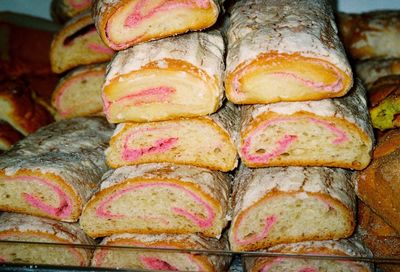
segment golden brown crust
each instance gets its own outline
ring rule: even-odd
[[[382,77],[375,81],[372,86],[368,94],[371,106],[372,107],[374,107],[378,105],[383,101],[389,97],[400,96],[400,76],[398,75],[390,75],[392,76],[388,76]]]

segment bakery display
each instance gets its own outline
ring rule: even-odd
[[[372,86],[375,81],[382,77],[393,75],[400,75],[400,59],[370,59],[363,61],[357,62],[355,65],[355,70],[357,75],[362,81],[368,89]]]
[[[372,264],[365,262],[357,262],[339,258],[335,259],[322,259],[279,257],[247,257],[245,260],[246,271],[251,272],[275,272],[286,271],[309,272],[325,271],[340,272],[354,271],[363,272],[374,272]],[[363,257],[372,256],[371,252],[359,241],[355,239],[343,239],[336,241],[332,240],[303,242],[298,243],[277,245],[268,249],[268,253],[297,254],[305,254],[333,256],[344,256]]]
[[[242,160],[248,167],[279,166],[329,166],[355,169],[359,170],[364,168],[369,164],[374,140],[370,118],[368,112],[364,88],[358,80],[352,91],[345,97],[317,101],[297,102],[282,102],[265,105],[249,105],[242,108],[241,129],[238,150]]]
[[[95,23],[100,36],[107,45],[115,50],[121,50],[142,42],[163,38],[195,30],[201,30],[212,26],[217,20],[222,4],[223,0],[191,0],[187,1],[179,0],[164,1],[146,0],[139,0],[135,1],[123,0],[110,1],[104,0],[95,1],[93,10]]]
[[[233,192],[233,213],[231,227],[229,231],[229,238],[231,249],[237,251],[248,251],[267,248],[278,244],[317,240],[339,239],[349,237],[353,232],[355,225],[355,194],[350,182],[351,172],[340,168],[312,167],[277,167],[249,169],[242,164],[235,178]]]
[[[220,272],[227,271],[231,256],[185,252],[158,251],[154,250],[149,251],[141,250],[104,249],[99,248],[94,253],[92,261],[92,266],[102,267],[132,269],[142,269],[172,271],[199,271]],[[99,244],[107,246],[123,246],[146,247],[166,249],[217,250],[228,250],[228,245],[226,239],[217,240],[212,238],[207,238],[193,234],[182,234],[178,235],[164,234],[157,235],[135,234],[129,234],[125,233],[107,237]]]
[[[222,173],[192,166],[182,166],[170,164],[140,164],[142,165],[121,167],[105,174],[99,191],[92,197],[83,210],[80,220],[81,226],[90,237],[100,237],[128,232],[133,233],[153,234],[172,233],[177,234],[198,233],[208,237],[219,237],[227,222],[227,214],[229,207],[230,178]]]
[[[370,89],[368,94],[370,103],[370,107],[369,108],[373,127],[380,130],[385,130],[400,127],[400,75],[394,75],[382,77],[375,81]]]
[[[374,11],[357,14],[347,13],[338,13],[338,25],[343,43],[351,57],[356,60],[360,60],[378,58],[400,58],[400,10],[381,10],[379,11]]]
[[[3,151],[10,149],[12,146],[14,144],[20,140],[24,137],[21,133],[16,130],[10,125],[6,122],[0,120],[0,152]]]
[[[101,114],[103,109],[103,105],[101,97],[101,91],[105,76],[106,64],[96,64],[94,65],[82,66],[72,70],[62,78],[61,78],[52,95],[52,105],[57,111],[58,116],[62,119],[83,116],[87,116]]]
[[[201,116],[215,112],[221,105],[223,97],[222,77],[224,70],[224,44],[221,34],[217,31],[210,32],[197,32],[145,43],[134,46],[123,51],[118,52],[110,64],[103,90],[104,111],[109,122],[116,123],[133,121],[138,122],[166,120],[181,117]]]
[[[269,103],[283,101],[302,101],[344,96],[352,85],[352,73],[342,45],[337,35],[332,9],[328,0],[319,1],[305,0],[298,1],[256,0],[243,0],[235,3],[232,10],[227,33],[228,41],[228,53],[226,61],[227,69],[225,81],[227,98],[234,103],[241,104]]]
[[[53,118],[49,112],[41,105],[34,101],[32,91],[23,80],[10,78],[2,81],[0,81],[0,120],[5,121],[22,134],[26,136],[27,135],[34,132],[41,127],[53,122]]]
[[[398,167],[400,163],[400,130],[396,129],[390,131],[378,139],[378,143],[374,151],[372,162],[367,168],[360,172],[356,172],[354,177],[356,193],[361,200],[367,205],[388,224],[400,233],[400,198],[398,197],[400,192],[400,168]]]
[[[50,10],[50,14],[53,20],[58,23],[62,24],[66,22],[73,17],[91,8],[92,4],[92,0],[52,0],[51,3]]]
[[[4,241],[17,241],[9,243],[5,242],[0,243],[0,262],[31,264],[45,264],[58,265],[81,266],[88,266],[90,263],[92,252],[86,248],[72,246],[74,244],[94,245],[94,241],[87,237],[77,224],[73,224],[65,223],[49,219],[20,214],[8,213],[2,213],[0,216],[0,239]],[[54,243],[71,244],[71,246],[60,246],[45,244],[33,244],[36,243]],[[35,242],[33,243],[20,243],[22,242]]]
[[[179,164],[185,164],[208,168],[213,170],[228,171],[233,170],[237,165],[237,153],[234,140],[237,136],[239,128],[239,109],[231,103],[226,103],[217,113],[207,116],[188,118],[183,118],[167,121],[140,123],[123,123],[118,125],[115,132],[110,141],[110,145],[106,151],[107,164],[113,168],[120,167],[126,165],[132,165],[153,162],[167,162]]]
[[[102,175],[107,169],[103,152],[113,130],[103,118],[76,118],[51,124],[30,135],[13,146],[14,147],[0,157],[0,211],[18,212],[28,214],[51,218],[68,222],[77,221],[81,213],[82,207],[96,189]]]
[[[54,73],[62,73],[77,66],[104,62],[109,61],[114,54],[114,51],[112,50],[103,43],[96,31],[90,12],[85,12],[69,20],[55,36],[51,44],[50,55],[51,68]]]

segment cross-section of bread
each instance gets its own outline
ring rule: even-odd
[[[136,122],[153,121],[173,119],[179,117],[186,117],[206,115],[214,112],[220,107],[223,96],[222,75],[224,71],[223,55],[224,51],[224,43],[221,35],[217,30],[207,33],[197,32],[150,42],[137,45],[123,51],[118,52],[112,62],[106,76],[106,80],[103,90],[104,111],[109,121],[113,123],[132,121]]]
[[[225,79],[226,93],[229,100],[238,104],[269,103],[283,101],[301,101],[343,96],[352,87],[352,73],[342,45],[338,37],[331,7],[328,0],[318,1],[308,0],[294,1],[286,0],[282,1],[272,0],[243,0],[235,3],[232,9],[228,30],[227,74]]]
[[[171,0],[167,1],[151,0],[118,0],[114,1],[98,0],[94,3],[94,18],[96,26],[101,37],[107,45],[115,50],[121,50],[142,42],[163,38],[190,31],[203,29],[211,26],[216,22],[223,0]]]
[[[149,234],[172,233],[178,234],[193,233],[200,233],[208,237],[220,237],[222,229],[226,226],[229,201],[230,180],[228,176],[220,172],[214,172],[206,169],[189,166],[181,166],[169,164],[142,164],[142,165],[122,167],[105,174],[100,190],[96,193],[86,205],[80,219],[80,224],[87,234],[92,237],[99,237],[128,232]]]
[[[9,150],[12,146],[14,144],[23,138],[24,136],[12,127],[12,126],[5,122],[0,120],[0,151]]]
[[[365,91],[361,83],[358,81],[350,93],[344,97],[317,101],[299,102],[282,102],[266,105],[249,105],[242,108],[242,124],[238,151],[243,162],[250,167],[277,166],[329,166],[355,169],[359,170],[365,168],[370,161],[374,138],[366,101]]]
[[[92,255],[91,248],[75,247],[71,244],[78,244],[93,245],[94,241],[87,237],[77,224],[73,224],[65,223],[49,219],[20,214],[10,213],[2,213],[0,216],[0,240],[5,241],[16,241],[11,243],[4,242],[0,243],[0,263],[5,262],[13,263],[36,264],[68,265],[71,266],[88,266]],[[72,246],[62,246],[45,244],[44,245],[34,243],[47,243],[70,244]],[[31,243],[24,243],[22,242],[33,242]]]
[[[78,221],[83,206],[97,188],[102,175],[107,169],[103,152],[111,135],[112,129],[104,118],[77,118],[55,123],[43,128],[14,145],[12,149],[0,156],[0,211],[18,212],[51,218],[69,222]]]
[[[144,249],[138,250],[134,250],[113,248],[97,249],[94,254],[92,261],[92,266],[101,267],[131,269],[168,270],[169,271],[199,271],[220,272],[227,271],[228,266],[231,256],[214,254],[207,254],[199,252],[179,252],[179,250],[212,250],[217,251],[228,250],[228,244],[226,239],[219,240],[212,238],[207,238],[193,234],[182,234],[178,235],[164,234],[156,235],[134,234],[117,234],[106,238],[99,244],[106,246],[119,246],[146,247],[153,248],[148,250]],[[163,250],[158,252],[155,248],[170,249],[170,251]]]
[[[4,120],[21,133],[26,136],[27,135],[34,132],[41,127],[46,125],[53,121],[51,114],[41,105],[35,102],[32,95],[32,91],[23,81],[16,79],[8,79],[10,80],[5,80],[0,83],[0,120]]]
[[[237,164],[237,153],[234,141],[238,134],[239,116],[238,108],[231,103],[227,103],[216,113],[209,116],[189,118],[184,118],[166,121],[139,123],[123,123],[118,125],[110,141],[110,146],[106,151],[107,164],[113,168],[120,167],[126,165],[130,165],[153,162],[168,162],[172,163],[193,165],[214,170],[227,171],[233,170]]]
[[[90,12],[85,12],[73,18],[56,34],[51,45],[50,54],[51,70],[56,73],[61,73],[78,66],[109,61],[115,52],[105,45],[96,31]]]
[[[241,251],[257,250],[279,244],[315,240],[339,239],[349,237],[353,232],[355,225],[355,194],[350,182],[351,172],[340,168],[310,167],[277,167],[250,169],[241,165],[234,182],[233,203],[233,220],[229,232],[230,245],[232,250]]]
[[[378,58],[400,58],[400,10],[384,10],[382,11],[375,11],[358,14],[353,14],[339,13],[338,20],[338,25],[343,42],[350,56],[356,60],[360,60]]]
[[[372,59],[359,62],[355,63],[355,68],[357,76],[359,77],[368,89],[372,86],[375,81],[382,77],[393,75],[400,75],[400,58],[398,59]]]
[[[330,256],[339,256],[337,259],[330,259],[321,257],[320,259],[312,258],[269,257],[246,257],[245,260],[246,271],[251,272],[295,272],[316,272],[321,271],[344,272],[374,272],[372,264],[365,262],[358,262],[354,260],[344,259],[340,259],[340,256],[351,257],[358,257],[371,258],[372,254],[361,242],[355,239],[350,239],[346,240],[342,239],[337,241],[330,240],[324,241],[312,241],[289,244],[284,244],[275,246],[268,249],[268,253],[292,254]]]
[[[103,105],[101,97],[101,91],[105,76],[106,64],[98,64],[96,65],[92,65],[80,67],[73,70],[63,77],[60,80],[52,95],[52,105],[56,110],[61,119],[99,114],[103,111]]]
[[[78,14],[87,10],[91,8],[92,4],[92,0],[52,0],[51,3],[50,10],[50,14],[53,20],[58,23],[62,24]]]

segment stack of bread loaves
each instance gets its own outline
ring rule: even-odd
[[[225,82],[227,98],[233,102],[241,105],[241,126],[237,147],[242,163],[235,178],[233,193],[233,217],[228,236],[232,250],[249,251],[263,249],[276,253],[343,255],[366,255],[366,251],[358,241],[337,240],[351,237],[355,227],[355,195],[351,180],[351,169],[361,170],[369,164],[373,145],[373,135],[368,114],[364,88],[358,80],[353,81],[351,69],[338,36],[331,7],[329,1],[310,1],[243,0],[235,3],[232,8],[227,34],[228,41],[227,68]],[[248,271],[349,271],[370,271],[369,266],[364,263],[336,261],[321,261],[263,257],[245,261]]]
[[[93,8],[94,22],[105,44],[118,51],[108,66],[102,92],[104,113],[110,123],[118,123],[106,152],[107,164],[114,169],[103,175],[100,188],[85,206],[80,221],[81,226],[88,235],[94,238],[105,237],[100,245],[115,245],[178,249],[207,250],[228,250],[228,241],[222,233],[228,222],[230,186],[230,176],[224,172],[234,169],[237,164],[237,154],[233,139],[238,123],[238,110],[231,102],[223,105],[224,42],[221,33],[217,31],[183,33],[193,30],[200,30],[212,26],[216,21],[221,9],[221,2],[212,0],[180,1],[112,1],[100,0],[95,2]],[[158,251],[121,251],[106,249],[95,250],[92,266],[148,269],[155,270],[205,271],[225,271],[229,262],[228,257],[187,253]]]

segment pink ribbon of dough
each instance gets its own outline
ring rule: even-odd
[[[97,53],[107,54],[110,55],[114,54],[114,50],[104,45],[99,44],[95,43],[90,43],[86,46],[91,50]]]
[[[140,256],[140,260],[147,270],[148,269],[156,270],[175,271],[179,271],[178,268],[175,267],[169,264],[169,263],[158,258],[152,257]]]
[[[93,0],[70,0],[68,1],[70,5],[74,8],[78,10],[83,9],[90,6],[92,1]]]
[[[122,214],[114,214],[108,211],[107,210],[107,205],[111,202],[115,200],[125,194],[129,192],[151,187],[170,187],[175,188],[182,191],[186,194],[190,196],[193,200],[201,205],[206,209],[207,215],[207,219],[203,219],[184,209],[176,207],[172,207],[172,211],[177,214],[185,217],[201,228],[206,228],[212,226],[213,221],[215,217],[215,214],[210,205],[195,194],[189,190],[180,186],[176,184],[170,183],[161,182],[155,183],[142,184],[131,186],[114,194],[111,195],[101,202],[96,210],[96,214],[101,217],[106,218],[122,218],[126,216]]]
[[[275,223],[277,222],[277,217],[274,215],[272,215],[265,218],[265,223],[263,228],[260,234],[256,235],[253,235],[252,237],[244,239],[239,239],[237,235],[238,235],[237,232],[234,232],[234,239],[237,244],[242,245],[246,245],[252,243],[254,243],[266,237]],[[238,228],[237,226],[237,231],[240,227],[240,221]]]
[[[72,204],[70,199],[67,194],[55,185],[44,179],[36,177],[26,176],[21,176],[17,177],[12,177],[4,179],[3,181],[12,182],[19,180],[23,180],[29,182],[37,182],[51,188],[57,195],[60,203],[58,207],[54,207],[45,203],[39,198],[27,193],[22,193],[24,199],[28,203],[42,211],[50,215],[62,218],[69,216],[72,212]]]
[[[168,102],[172,94],[176,93],[176,89],[171,87],[156,87],[154,88],[146,89],[136,93],[122,97],[115,101],[114,103],[119,102],[126,100],[134,100],[134,101],[133,105],[136,106],[145,104],[156,103],[163,103]]]

